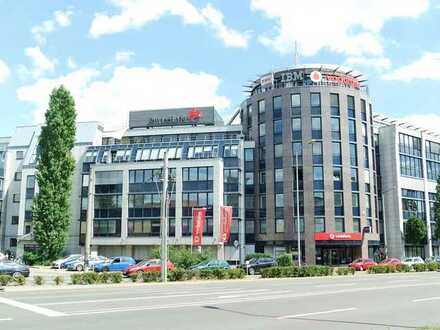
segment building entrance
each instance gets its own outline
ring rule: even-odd
[[[316,264],[325,265],[333,265],[331,266],[337,265],[348,264],[357,258],[361,257],[361,251],[360,247],[353,247],[334,246],[330,247],[316,247]]]

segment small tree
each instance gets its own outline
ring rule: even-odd
[[[436,192],[435,197],[435,202],[433,212],[434,214],[430,216],[434,219],[434,227],[433,238],[436,240],[440,240],[440,175],[437,180]]]
[[[406,242],[410,244],[418,245],[423,244],[426,238],[427,232],[426,225],[424,221],[416,217],[411,217],[406,223],[405,238]]]
[[[68,90],[62,86],[53,90],[50,96],[49,108],[45,115],[46,123],[42,128],[39,140],[37,162],[37,172],[36,176],[39,190],[33,202],[33,232],[35,240],[39,246],[39,253],[42,258],[51,260],[56,258],[63,250],[71,218],[69,201],[71,193],[72,179],[75,163],[71,152],[74,146],[75,136],[75,124],[76,114],[74,101]]]

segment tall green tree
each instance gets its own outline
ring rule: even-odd
[[[427,229],[426,225],[424,221],[416,217],[411,217],[411,218],[407,220],[405,228],[405,239],[407,243],[417,245],[423,244],[426,239],[427,233]]]
[[[434,210],[433,208],[434,214],[430,216],[433,217],[435,225],[434,226],[433,238],[436,240],[440,240],[440,175],[437,180],[436,192],[435,199]]]
[[[75,125],[76,115],[74,99],[64,85],[51,91],[49,107],[45,115],[45,124],[42,128],[39,138],[37,172],[36,176],[39,190],[33,201],[33,230],[34,238],[39,247],[39,253],[42,258],[51,260],[56,258],[62,251],[64,247],[71,218],[70,207],[70,198],[72,186],[72,177],[75,166],[72,150],[74,146],[76,126]]]

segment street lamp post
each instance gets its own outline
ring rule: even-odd
[[[168,248],[167,244],[168,232],[168,212],[167,208],[168,204],[167,202],[168,198],[168,155],[166,150],[164,154],[164,159],[162,181],[161,211],[161,249],[160,253],[161,257],[161,281],[165,283],[167,280],[167,270],[168,259],[167,252]]]
[[[297,223],[297,241],[298,261],[298,266],[301,266],[301,243],[300,238],[301,240],[300,227],[300,217],[299,212],[300,208],[299,199],[299,173],[298,164],[299,166],[298,157],[298,150],[295,150],[295,170],[296,190],[296,203]]]

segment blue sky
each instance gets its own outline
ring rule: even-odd
[[[368,83],[376,111],[440,131],[439,91],[440,87],[440,0],[342,0],[338,1],[316,0],[305,1],[261,0],[218,1],[184,0],[118,0],[72,1],[24,0],[20,1],[0,0],[0,137],[12,134],[14,127],[42,121],[50,89],[62,83],[70,89],[76,100],[79,120],[100,120],[109,128],[118,128],[125,124],[129,110],[149,108],[214,105],[226,116],[230,115],[244,98],[242,85],[259,74],[293,64],[293,44],[296,39],[300,49],[300,63],[330,63],[347,65],[365,73],[369,79]]]

